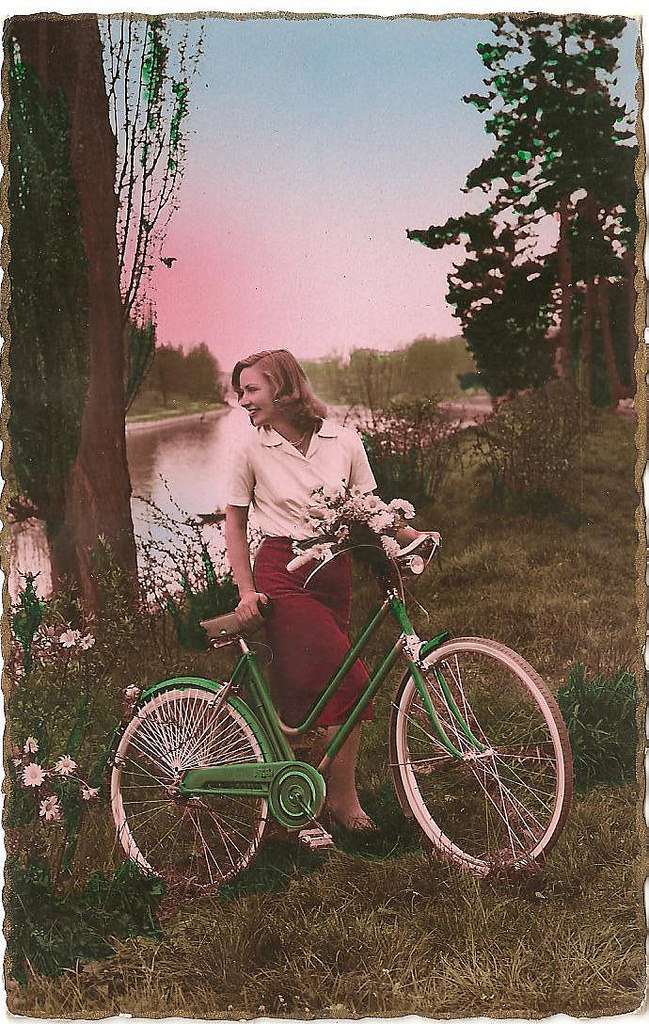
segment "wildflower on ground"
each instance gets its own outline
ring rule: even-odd
[[[77,767],[77,763],[68,755],[63,755],[57,762],[54,768],[54,772],[62,776],[67,777],[71,775]]]
[[[53,795],[42,800],[40,804],[39,815],[47,821],[58,820],[61,818],[61,806],[57,796]]]
[[[35,753],[38,751],[39,747],[37,740],[33,737],[29,736],[25,742],[23,750],[27,753]]]
[[[79,646],[81,650],[87,650],[94,646],[95,642],[95,637],[91,634],[87,634],[84,636],[82,636],[78,642],[78,646]]]
[[[136,700],[141,694],[141,689],[134,685],[129,685],[124,691],[126,699],[130,701]]]
[[[59,635],[59,642],[62,647],[71,648],[75,646],[81,639],[81,633],[75,629],[69,628]]]
[[[41,766],[35,762],[31,762],[24,767],[22,774],[22,780],[25,786],[32,787],[38,787],[45,781],[45,774]]]
[[[83,800],[87,801],[91,801],[98,798],[99,794],[99,788],[94,788],[84,785],[82,788],[82,796]]]

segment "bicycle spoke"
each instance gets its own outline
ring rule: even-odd
[[[112,782],[112,804],[121,843],[129,856],[137,863],[187,887],[206,891],[231,877],[248,864],[258,848],[266,822],[266,803],[257,797],[230,797],[208,789],[199,795],[180,796],[177,787],[187,769],[220,765],[254,763],[264,759],[255,736],[243,717],[227,703],[215,708],[218,699],[211,693],[192,688],[164,691],[139,710],[126,730],[118,748]]]
[[[461,753],[461,757],[449,756],[431,724],[413,680],[408,681],[401,690],[393,718],[390,763],[406,804],[432,843],[462,866],[480,875],[504,865],[527,865],[556,837],[565,817],[571,793],[571,776],[560,764],[566,760],[558,737],[566,731],[556,704],[550,709],[551,698],[534,672],[516,655],[491,641],[470,640],[449,641],[446,656],[431,655],[423,675],[441,726]],[[480,745],[466,736],[441,685],[442,677],[459,712]]]

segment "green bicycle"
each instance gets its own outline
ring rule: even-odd
[[[372,560],[383,598],[353,641],[350,650],[302,722],[296,728],[285,726],[276,712],[261,668],[232,614],[209,622],[213,645],[237,645],[241,653],[226,683],[188,676],[159,682],[142,694],[116,745],[111,780],[111,803],[117,834],[126,854],[144,871],[162,876],[170,885],[205,894],[248,867],[259,849],[270,817],[281,827],[317,841],[318,831],[327,836],[317,820],[325,801],[327,768],[398,659],[405,661],[404,672],[392,699],[389,718],[389,763],[398,799],[406,815],[419,827],[427,844],[449,861],[478,876],[511,874],[540,866],[562,831],[571,805],[573,777],[569,740],[557,703],[540,676],[518,655],[493,639],[451,638],[447,631],[421,641],[408,617],[403,595],[402,570],[419,575],[429,565],[441,538],[425,533],[391,559],[376,548]],[[372,672],[345,722],[337,730],[317,767],[296,758],[291,745],[313,726],[335,690],[376,631],[389,618],[400,632]]]

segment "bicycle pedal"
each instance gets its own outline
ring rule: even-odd
[[[320,825],[313,826],[301,829],[298,835],[298,842],[311,850],[335,848],[335,844],[331,835]]]

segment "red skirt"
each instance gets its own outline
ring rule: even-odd
[[[273,652],[273,659],[268,672],[271,693],[283,721],[290,726],[299,724],[333,675],[351,646],[348,634],[351,605],[351,575],[349,555],[342,555],[322,567],[304,589],[304,581],[317,565],[314,560],[290,573],[285,567],[293,556],[291,539],[282,537],[266,537],[262,543],[255,560],[254,569],[255,586],[258,592],[267,594],[274,603],[266,625],[268,640]],[[368,679],[368,674],[361,661],[357,659],[317,720],[319,726],[339,725],[344,721]],[[371,705],[363,712],[362,719],[370,720],[373,716]]]

